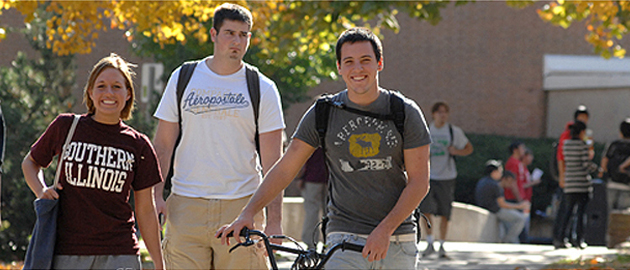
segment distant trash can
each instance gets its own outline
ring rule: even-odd
[[[608,208],[606,183],[600,179],[593,179],[593,194],[592,198],[588,203],[586,209],[587,221],[584,239],[587,244],[591,246],[606,246],[606,238],[608,227]]]

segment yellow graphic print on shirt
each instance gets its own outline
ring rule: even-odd
[[[372,157],[378,154],[380,145],[381,137],[377,132],[372,134],[363,134],[351,135],[348,141],[349,143],[349,151],[352,156],[359,158]]]

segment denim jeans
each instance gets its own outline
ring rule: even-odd
[[[390,245],[385,258],[381,260],[370,262],[358,252],[347,250],[345,251],[337,250],[326,264],[324,269],[413,269],[417,269],[418,259],[417,261],[418,250],[415,241],[407,241],[403,242],[395,241],[390,241]],[[366,238],[349,233],[336,233],[328,236],[326,242],[329,248],[344,241],[361,245],[366,245]]]
[[[504,243],[519,243],[519,235],[523,229],[526,222],[527,217],[521,212],[517,210],[501,208],[497,213],[495,213],[500,222],[505,228],[506,234],[503,236],[502,241]]]

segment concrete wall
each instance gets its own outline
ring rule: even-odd
[[[593,130],[593,137],[595,141],[602,142],[608,142],[619,139],[619,125],[626,117],[630,117],[630,88],[622,88],[618,89],[593,89],[571,90],[552,90],[548,91],[547,118],[548,123],[547,134],[552,137],[559,137],[563,130],[567,122],[573,119],[573,113],[580,103],[586,105],[589,111],[589,121],[588,125],[589,129]]]
[[[464,203],[454,202],[452,216],[447,237],[447,241],[472,242],[499,242],[499,232],[500,232],[498,220],[495,215],[486,210],[476,206]],[[282,223],[283,229],[283,233],[301,242],[302,227],[304,218],[303,199],[300,197],[285,197],[283,203],[283,219]],[[439,219],[434,219],[431,227],[435,230],[439,227]],[[426,230],[422,230],[422,239],[425,239],[426,234]],[[438,232],[434,231],[434,236]]]
[[[473,205],[457,202],[453,202],[453,207],[448,230],[446,237],[446,241],[469,242],[475,242],[496,243],[500,242],[500,225],[495,215],[484,209]],[[436,218],[432,219],[433,237],[439,236],[440,218]],[[426,231],[422,231],[422,239],[426,239]]]

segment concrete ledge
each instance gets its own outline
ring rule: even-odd
[[[475,242],[496,243],[500,241],[500,224],[496,216],[487,210],[480,207],[459,202],[453,202],[453,206],[449,228],[447,234],[446,241]],[[437,236],[439,231],[440,219],[433,218],[432,223],[433,236]],[[423,240],[427,231],[423,231]]]
[[[458,202],[454,202],[451,219],[446,241],[498,243],[500,240],[500,225],[496,216],[485,209],[472,205]],[[283,201],[283,218],[282,223],[284,234],[289,236],[301,242],[301,235],[304,217],[303,198],[299,197],[285,197]],[[437,235],[440,221],[434,218],[432,225],[434,235]],[[423,240],[426,235],[426,231],[422,232]]]
[[[291,237],[298,241],[302,241],[301,240],[302,229],[304,221],[305,213],[303,206],[303,201],[304,201],[302,197],[284,197],[283,200],[282,226],[283,230],[283,234]]]

